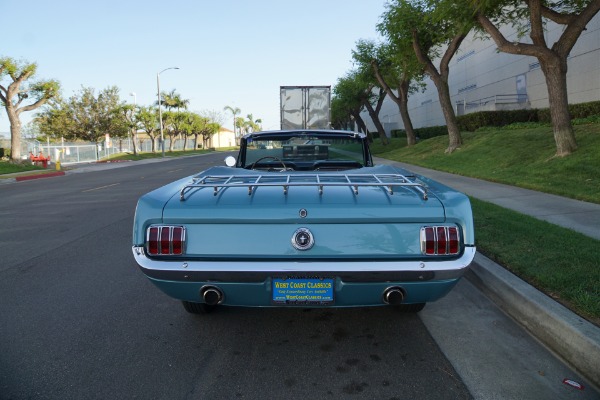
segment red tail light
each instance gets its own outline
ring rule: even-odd
[[[152,227],[148,229],[147,236],[147,247],[148,253],[154,255],[159,254],[159,244],[160,240],[159,229],[156,227]]]
[[[460,251],[460,240],[458,232],[458,229],[455,227],[452,227],[448,228],[448,250],[449,254],[458,254]]]
[[[435,226],[427,226],[421,228],[420,240],[421,242],[421,253],[427,255],[455,255],[460,253],[460,238],[457,227]]]
[[[422,227],[421,230],[421,246],[423,254],[431,255],[436,255],[436,250],[435,231],[433,227]]]
[[[447,230],[445,227],[436,227],[435,230],[436,230],[437,246],[437,254],[442,255],[448,254],[447,253],[447,245],[448,241],[446,236]]]
[[[146,247],[149,255],[181,255],[184,251],[186,236],[186,231],[184,227],[180,226],[150,226],[147,231],[147,240]]]

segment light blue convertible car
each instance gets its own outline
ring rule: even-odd
[[[419,312],[427,303],[445,296],[464,274],[475,254],[473,220],[469,200],[465,195],[429,179],[392,166],[373,164],[366,136],[360,133],[326,130],[254,132],[242,138],[238,158],[228,157],[225,166],[214,167],[146,194],[138,201],[133,229],[133,254],[143,273],[166,294],[182,301],[185,309],[193,313],[205,313],[219,306],[284,307],[341,307],[394,306],[404,311]]]

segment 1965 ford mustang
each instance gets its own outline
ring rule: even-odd
[[[435,301],[448,293],[463,275],[475,255],[473,220],[469,201],[466,196],[434,181],[393,166],[373,164],[366,136],[357,132],[298,130],[251,133],[242,138],[238,158],[228,157],[225,166],[214,167],[146,194],[139,199],[133,227],[133,254],[143,273],[166,294],[182,301],[185,309],[193,313],[208,312],[218,305],[241,306],[361,307],[391,305],[406,311],[419,312],[427,302]]]

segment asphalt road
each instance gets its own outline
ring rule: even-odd
[[[403,315],[389,308],[357,309],[257,309],[223,308],[208,316],[197,316],[186,313],[180,303],[159,292],[138,270],[131,253],[131,236],[134,207],[140,194],[223,161],[222,153],[64,176],[0,186],[0,399],[118,399],[122,398],[159,399],[307,399],[349,398],[364,399],[574,398],[594,398],[595,391],[576,391],[564,385],[560,379],[577,377],[498,310],[465,280],[444,300],[427,306],[420,315]]]
[[[301,398],[376,398],[469,399],[470,394],[417,315],[400,315],[389,308],[308,310],[300,309],[223,309],[209,316],[194,316],[185,312],[180,303],[163,295],[138,270],[131,253],[131,236],[134,208],[139,195],[178,178],[189,175],[223,159],[221,154],[103,171],[69,175],[55,179],[34,180],[0,187],[0,297],[0,397],[4,399],[47,398],[55,399],[162,398],[166,399]]]

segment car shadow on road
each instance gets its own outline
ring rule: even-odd
[[[197,350],[203,353],[207,348],[214,349],[209,363],[195,367],[203,370],[201,376],[216,375],[216,379],[194,381],[194,390],[230,398],[254,398],[257,393],[268,393],[270,398],[341,398],[351,395],[358,398],[415,398],[426,399],[471,398],[466,388],[427,331],[417,314],[404,314],[390,307],[331,309],[222,307],[207,315],[185,315],[184,310],[178,318],[191,343],[202,344]]]

